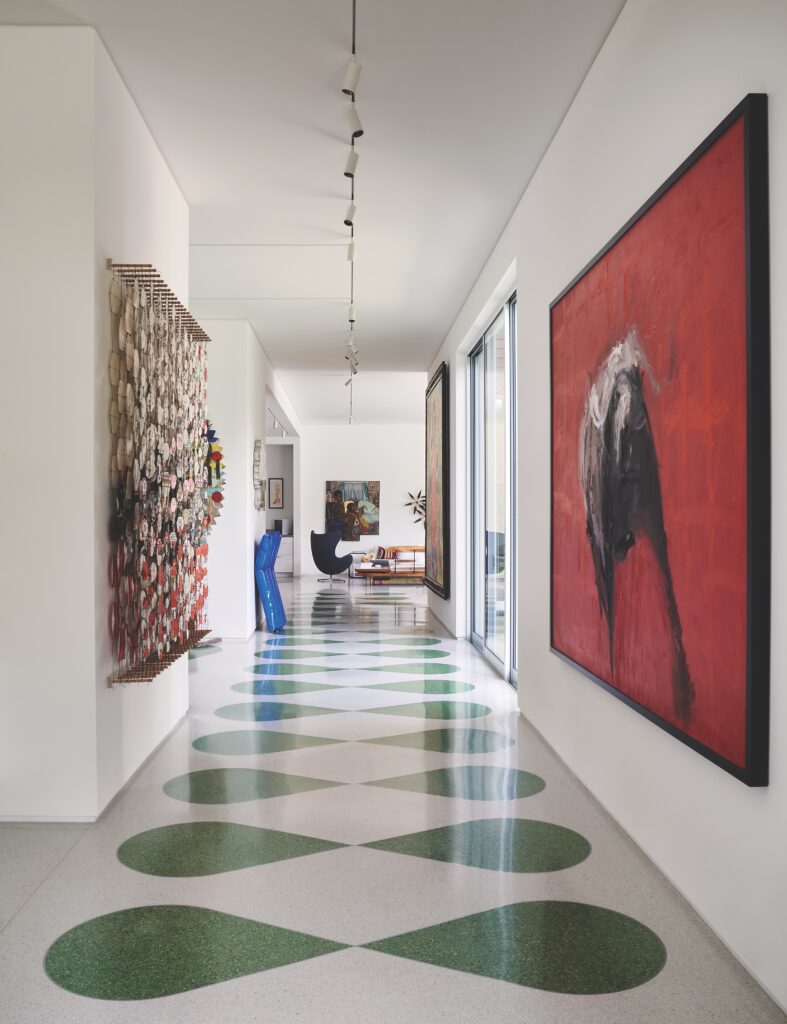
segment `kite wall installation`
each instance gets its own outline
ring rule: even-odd
[[[113,273],[110,291],[114,344],[110,360],[112,456],[110,472],[112,503],[109,584],[114,592],[109,621],[116,664],[109,683],[148,682],[206,635],[207,534],[222,507],[223,463],[216,435],[206,418],[208,337],[151,265],[108,264]]]

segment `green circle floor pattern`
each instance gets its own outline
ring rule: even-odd
[[[161,905],[124,909],[89,920],[65,933],[50,946],[45,958],[46,972],[55,983],[75,994],[106,1000],[142,1000],[176,994],[337,951],[347,945],[208,909],[193,906]],[[621,992],[648,982],[664,968],[667,956],[663,943],[653,931],[631,917],[610,909],[577,902],[544,900],[509,905],[367,944],[366,949],[550,992],[578,995],[590,995]]]
[[[526,798],[541,792],[545,787],[545,782],[541,777],[525,771],[494,766],[462,766],[434,770],[367,782],[368,786],[396,789],[455,799],[476,800],[496,800],[505,801]]]
[[[345,667],[309,664],[298,662],[266,662],[247,667],[246,671],[258,675],[268,676],[273,675],[298,675],[304,673],[313,673],[343,671],[362,672],[383,672],[397,674],[430,675],[448,674],[460,671],[458,666],[441,662],[404,663],[392,665],[353,666]]]
[[[240,682],[232,685],[231,689],[240,693],[256,695],[284,695],[325,690],[334,690],[340,687],[334,684],[314,683],[300,680],[284,679],[263,679]]]
[[[425,719],[454,720],[485,717],[490,714],[492,710],[489,706],[468,701],[428,701],[377,708],[363,709],[366,714],[381,714]]]
[[[264,663],[248,667],[246,671],[256,675],[271,676],[291,676],[306,673],[317,673],[339,671],[343,670],[335,666],[331,667],[311,664],[291,663]]]
[[[423,647],[435,645],[441,642],[438,638],[430,637],[377,638],[370,640],[338,640],[331,637],[321,640],[292,635],[287,637],[274,637],[267,640],[266,644],[276,648],[281,647],[298,646],[299,644],[310,645],[335,644],[344,644],[348,643],[369,645],[370,644],[380,644],[399,647]],[[263,652],[258,651],[254,654],[258,656]]]
[[[239,768],[217,768],[189,772],[168,781],[163,788],[168,796],[181,801],[199,804],[229,804],[290,795],[314,790],[335,787],[343,783],[257,769]]]
[[[344,944],[202,907],[163,904],[118,911],[85,922],[56,939],[46,954],[45,968],[53,982],[74,993],[104,1000],[141,1000],[180,993],[344,949]],[[621,992],[651,980],[666,963],[666,949],[654,931],[625,914],[599,906],[565,900],[536,900],[512,904],[365,944],[366,949],[549,992],[586,995]],[[460,669],[439,659],[449,656],[438,637],[415,636],[419,628],[411,622],[408,635],[392,636],[377,621],[357,625],[339,602],[325,601],[325,613],[316,605],[296,611],[286,629],[266,640],[251,680],[233,684],[232,690],[256,696],[306,693],[338,687],[291,677],[320,672],[395,673],[406,678],[382,684],[351,683],[359,688],[418,694],[464,694],[474,685],[440,677]],[[494,817],[458,823],[363,844],[367,849],[510,874],[563,871],[580,863],[592,852],[588,841],[572,829],[549,822],[517,817]],[[189,878],[225,873],[340,849],[344,844],[256,826],[222,821],[195,821],[150,829],[127,839],[118,849],[118,858],[126,867],[154,876]],[[539,794],[546,782],[530,772],[492,765],[467,764],[370,781],[364,785],[460,800],[512,801]],[[196,804],[233,804],[336,787],[343,783],[252,768],[213,768],[182,774],[163,785],[171,798]],[[483,754],[511,747],[513,737],[480,727],[433,729],[360,741],[442,753]],[[192,747],[207,754],[250,756],[344,742],[265,729],[239,729],[196,737]],[[490,707],[464,699],[435,700],[362,710],[367,714],[399,715],[422,719],[469,719],[490,715]],[[337,713],[342,710],[266,700],[218,707],[218,717],[260,723]],[[367,664],[340,669],[334,657],[364,658]],[[376,646],[344,654],[337,647],[347,644]],[[398,664],[374,664],[387,657]],[[341,636],[349,626],[354,638]]]
[[[253,826],[217,821],[213,822],[194,822],[165,826],[140,833],[123,842],[117,852],[118,858],[124,865],[139,872],[162,877],[193,877],[217,874],[341,848],[344,844]]]
[[[107,1000],[141,1000],[173,995],[344,949],[346,945],[236,916],[195,906],[159,905],[120,910],[88,921],[68,931],[51,945],[45,957],[45,971],[55,983],[74,994]]]
[[[656,933],[631,917],[609,909],[577,902],[547,900],[514,904],[368,944],[364,948],[542,990],[577,995],[589,995],[620,992],[643,984],[659,974],[666,961],[666,949]]]
[[[376,738],[365,739],[361,742],[383,745],[390,745],[446,753],[477,754],[488,753],[508,748],[514,744],[513,738],[492,730],[458,727],[460,728],[440,728]]]
[[[572,867],[586,859],[591,851],[590,843],[574,830],[547,822],[516,818],[496,818],[471,821],[364,844],[369,848],[497,871],[516,873],[552,872]]]
[[[256,653],[257,658],[275,660],[296,660],[301,658],[356,657],[375,657],[424,659],[428,660],[449,657],[450,651],[431,648],[406,648],[387,651],[374,650],[342,652],[331,650],[323,651],[299,648],[290,648],[285,646],[281,648],[265,649]]]
[[[271,701],[252,701],[221,706],[215,711],[215,715],[225,719],[237,721],[278,721],[306,717],[340,713],[340,709],[318,707],[291,703]]]
[[[217,755],[244,756],[274,753],[323,745],[328,745],[345,742],[340,740],[277,731],[238,729],[203,735],[193,741],[192,746],[198,751]]]
[[[363,689],[387,691],[432,694],[464,693],[475,689],[475,685],[451,679],[431,679],[429,680],[411,680],[382,684],[359,684]]]

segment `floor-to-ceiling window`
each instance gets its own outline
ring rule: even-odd
[[[514,388],[514,359],[516,304],[513,296],[498,314],[470,354],[470,406],[471,552],[471,635],[474,643],[512,683],[516,677],[515,593],[514,438],[515,393]]]

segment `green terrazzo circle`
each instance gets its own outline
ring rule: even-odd
[[[188,653],[188,658],[191,660],[217,653],[222,651],[221,645],[216,644],[198,648],[196,647],[190,649]]]
[[[290,648],[285,646],[281,648],[265,649],[256,653],[256,657],[268,660],[279,660],[286,661],[304,658],[353,657],[358,658],[363,657],[428,659],[435,659],[448,657],[450,652],[433,648],[412,648],[408,647],[386,651],[373,650],[340,652],[336,650],[330,650],[324,651],[305,648]]]
[[[415,647],[405,647],[402,649],[397,649],[389,651],[372,650],[361,652],[363,656],[370,657],[391,658],[396,657],[400,658],[425,659],[429,659],[444,658],[450,656],[451,652],[445,650],[429,647],[422,649]]]
[[[217,768],[190,772],[169,780],[162,788],[168,796],[181,801],[200,804],[227,804],[290,795],[313,790],[335,787],[341,783],[283,773],[243,768]]]
[[[216,716],[235,721],[250,721],[269,722],[287,720],[297,718],[339,713],[339,709],[328,708],[273,701],[252,701],[222,706],[215,711]]]
[[[97,917],[75,927],[56,940],[47,951],[44,966],[49,978],[63,988],[78,995],[107,1000],[138,1000],[163,997],[267,970],[345,948],[342,944],[212,910],[192,906],[162,905],[132,908]]]
[[[454,720],[485,717],[491,713],[491,707],[468,701],[425,701],[415,703],[368,709],[364,709],[365,713],[380,714],[418,718],[430,720]]]
[[[310,664],[303,664],[296,662],[288,663],[279,662],[275,663],[265,663],[248,667],[246,671],[257,675],[272,676],[289,676],[307,673],[314,673],[340,671],[336,667],[332,667]]]
[[[232,685],[231,689],[240,693],[256,695],[273,695],[278,696],[298,693],[337,689],[336,684],[312,683],[299,680],[285,679],[281,680],[260,678],[249,681],[244,681]]]
[[[665,965],[667,956],[663,942],[651,929],[625,914],[593,905],[567,901],[534,901],[510,905],[368,944],[368,949],[551,992],[580,995],[590,995],[620,992],[642,985],[656,976]]]
[[[450,679],[428,679],[426,680],[416,680],[382,684],[360,684],[362,688],[372,690],[415,693],[430,694],[441,694],[462,693],[474,690],[475,685]]]
[[[471,821],[365,844],[370,848],[445,862],[457,863],[489,870],[522,873],[552,872],[572,867],[587,858],[591,851],[590,843],[574,830],[547,822],[515,818],[496,818]]]
[[[164,877],[197,877],[227,872],[340,848],[343,844],[262,828],[226,822],[192,822],[147,830],[126,840],[117,851],[118,858],[125,866],[142,873]]]
[[[545,789],[545,781],[537,775],[525,771],[485,765],[445,768],[367,782],[369,786],[397,789],[457,799],[506,801],[530,797]]]
[[[302,635],[300,636],[292,635],[285,637],[275,637],[267,640],[268,649],[274,649],[294,647],[301,645],[306,645],[317,646],[343,644],[349,641],[331,638],[326,635],[320,639],[315,638],[308,635]],[[266,648],[254,652],[255,657],[260,657]]]
[[[192,746],[202,752],[220,755],[241,756],[258,755],[338,743],[345,741],[279,731],[256,729],[252,730],[239,729],[203,735],[192,742]]]
[[[433,751],[443,753],[480,754],[493,752],[510,747],[514,742],[513,738],[491,730],[472,728],[446,728],[428,730],[364,740],[363,742],[384,745],[389,745]]]
[[[296,660],[302,658],[318,658],[341,657],[348,656],[341,652],[334,650],[316,650],[284,647],[280,648],[265,649],[256,653],[255,657],[262,659],[279,660]]]
[[[351,671],[380,672],[400,674],[434,675],[454,673],[459,671],[459,666],[442,662],[422,662],[418,663],[402,663],[394,665],[353,666]]]

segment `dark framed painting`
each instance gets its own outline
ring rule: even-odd
[[[608,691],[749,786],[768,784],[770,599],[770,428],[767,96],[751,94],[738,105],[551,304],[551,649]]]
[[[426,393],[426,486],[425,555],[425,584],[435,593],[444,598],[448,598],[450,593],[450,466],[448,366],[442,362],[430,381]]]
[[[284,509],[283,486],[283,478],[269,478],[268,483],[268,496],[270,509]]]
[[[326,532],[340,530],[342,541],[357,541],[363,536],[379,536],[380,510],[380,481],[334,481],[326,481],[325,514]]]

